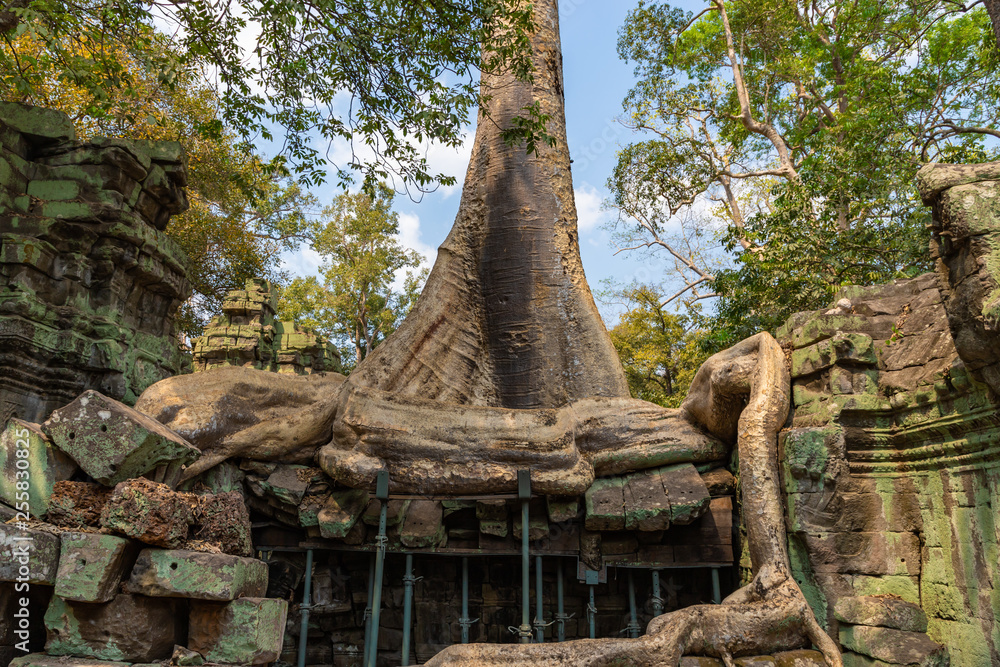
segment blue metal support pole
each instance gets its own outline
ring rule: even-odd
[[[591,584],[589,587],[589,601],[587,610],[589,627],[589,637],[592,639],[596,638],[596,615],[597,611],[595,601],[595,586]]]
[[[535,559],[536,589],[536,614],[535,618],[536,638],[536,643],[544,643],[543,595],[543,582],[542,559],[541,555],[536,555]]]
[[[518,631],[520,643],[530,643],[532,635],[530,621],[530,567],[529,544],[529,504],[531,492],[530,474],[528,470],[518,470],[518,496],[521,501],[522,510],[521,515],[522,549],[522,621]]]
[[[413,575],[413,555],[408,553],[406,556],[406,573],[403,578],[404,588],[403,626],[402,635],[401,664],[405,667],[410,664],[410,645],[411,619],[411,611],[414,586],[416,579]]]
[[[652,572],[652,586],[653,590],[652,595],[653,616],[658,616],[664,614],[664,601],[660,594],[661,590],[660,585],[660,571],[654,569]]]
[[[712,567],[711,570],[713,594],[713,602],[716,604],[720,604],[722,600],[721,595],[721,591],[719,569],[718,567]]]
[[[630,616],[630,621],[627,627],[629,637],[634,639],[639,637],[641,629],[638,622],[636,599],[633,571],[629,568],[628,573],[628,589]]]
[[[460,619],[461,629],[461,644],[469,644],[469,611],[468,611],[469,597],[468,558],[463,556],[462,561],[462,615]]]
[[[297,663],[298,667],[305,667],[308,636],[308,628],[311,605],[311,584],[313,564],[313,552],[311,548],[306,551],[306,568],[304,580],[304,589],[302,601],[300,605],[301,617],[301,621]]]
[[[362,663],[364,667],[368,666],[368,653],[370,644],[371,630],[371,621],[372,605],[374,586],[374,580],[375,560],[373,556],[369,565],[368,588],[368,593],[366,607],[364,611],[365,626],[364,647],[363,659]]]
[[[382,587],[387,540],[386,534],[387,526],[387,511],[389,479],[387,470],[378,473],[376,484],[376,497],[380,502],[380,513],[378,533],[376,540],[374,587],[372,607],[371,636],[368,658],[367,667],[375,667],[377,654]]]
[[[557,612],[555,616],[557,627],[557,641],[561,642],[565,641],[565,625],[568,618],[564,610],[564,582],[563,563],[562,559],[557,559],[558,564],[557,577]]]

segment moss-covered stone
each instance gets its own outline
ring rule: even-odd
[[[283,644],[288,603],[282,599],[245,597],[228,603],[217,603],[197,601],[192,602],[190,610],[188,647],[204,656],[209,661],[215,663],[246,665],[260,665],[274,662],[280,656]]]
[[[58,535],[25,526],[20,527],[14,523],[0,523],[0,553],[4,554],[4,558],[0,558],[0,581],[17,582],[26,581],[33,584],[44,584],[51,585],[55,583],[60,560],[60,539]]]
[[[326,538],[344,538],[357,523],[369,502],[368,492],[364,490],[344,490],[332,493],[317,513],[317,522],[322,536]]]
[[[88,390],[71,403],[53,412],[43,427],[58,447],[67,454],[93,479],[107,486],[113,486],[122,481],[140,476],[161,465],[170,464],[183,465],[194,461],[201,452],[161,424],[117,401],[92,390]]]
[[[46,652],[52,655],[82,657],[124,662],[152,662],[170,657],[174,645],[183,641],[183,627],[180,601],[162,600],[119,593],[111,600],[102,604],[86,604],[65,600],[57,595],[53,597],[44,618],[47,635]]]
[[[202,600],[227,601],[242,597],[258,597],[263,595],[267,588],[267,565],[262,561],[228,555],[180,550],[167,550],[145,549],[140,554],[126,586],[128,592],[155,597],[183,597]]]
[[[107,602],[115,596],[123,577],[130,571],[137,549],[126,539],[117,536],[94,533],[62,533],[61,538],[61,553],[54,594],[68,600],[95,603]]]
[[[60,450],[52,446],[51,442],[38,425],[11,418],[0,434],[0,501],[16,508],[26,499],[29,515],[39,518],[46,514],[55,482],[69,479],[78,466]]]

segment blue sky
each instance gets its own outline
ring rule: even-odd
[[[602,0],[559,0],[565,85],[567,128],[579,217],[582,261],[592,290],[599,290],[602,279],[611,278],[619,282],[658,280],[671,266],[666,261],[620,254],[615,257],[610,235],[602,226],[615,214],[600,209],[607,194],[606,182],[614,165],[618,148],[632,141],[632,133],[615,121],[622,113],[621,102],[634,81],[632,67],[619,60],[616,50],[618,31],[634,3]],[[403,196],[396,198],[395,208],[400,214],[401,237],[404,243],[428,257],[429,263],[449,232],[457,212],[461,192],[460,185],[426,195],[418,204]],[[430,153],[434,167],[463,179],[474,134],[471,127],[463,150],[456,151],[433,148]],[[308,250],[287,257],[286,268],[298,275],[314,274],[318,265],[318,258]],[[609,328],[617,322],[619,308],[598,304]],[[315,191],[323,203],[329,202],[339,191],[331,184]]]

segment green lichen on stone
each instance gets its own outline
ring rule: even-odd
[[[94,603],[109,601],[114,597],[135,553],[127,539],[115,536],[95,533],[64,533],[61,537],[61,552],[55,588],[56,595],[69,600]]]
[[[184,597],[203,600],[228,601],[244,596],[252,597],[261,596],[266,591],[268,578],[267,564],[259,560],[228,555],[180,550],[145,549],[140,554],[126,587],[129,592],[152,597]]]
[[[0,500],[13,507],[18,507],[24,499],[23,493],[27,493],[28,510],[31,516],[40,518],[46,513],[54,482],[68,479],[77,468],[76,464],[60,450],[54,447],[37,425],[12,418],[0,434]]]
[[[288,604],[285,600],[262,598],[244,598],[225,604],[198,602],[192,603],[189,619],[189,648],[202,654],[208,662],[238,665],[259,665],[273,662],[281,655]]]

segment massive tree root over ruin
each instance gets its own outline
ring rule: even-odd
[[[467,645],[448,648],[429,665],[676,665],[685,652],[718,656],[733,664],[730,657],[817,644],[832,667],[841,666],[838,649],[820,627],[790,574],[776,456],[776,436],[789,410],[789,379],[782,350],[768,334],[759,334],[711,358],[699,371],[681,409],[669,410],[630,398],[625,376],[587,286],[581,263],[563,106],[561,57],[556,0],[534,1],[536,32],[532,37],[534,80],[529,84],[504,75],[484,78],[483,89],[490,94],[489,113],[479,124],[458,216],[416,306],[401,326],[347,378],[286,378],[253,371],[209,372],[167,380],[146,391],[136,407],[170,426],[204,451],[186,474],[188,478],[231,456],[271,460],[315,460],[330,475],[346,486],[369,487],[380,470],[389,470],[394,492],[470,494],[515,490],[517,469],[529,469],[536,494],[581,495],[595,478],[677,462],[722,460],[731,445],[738,445],[742,496],[755,579],[720,605],[696,606],[656,618],[642,639],[596,640],[534,646]],[[504,143],[501,131],[524,108],[537,102],[556,145],[541,145],[536,155]],[[213,382],[210,392],[198,388],[201,382]]]
[[[637,639],[600,639],[527,646],[474,644],[450,646],[426,664],[430,666],[488,667],[494,665],[568,666],[585,665],[589,667],[628,665],[638,667],[675,667],[684,654],[715,656],[733,667],[733,657],[768,653],[811,645],[819,647],[830,667],[843,665],[836,645],[821,627],[791,574],[778,476],[777,435],[789,411],[789,378],[782,350],[770,335],[761,333],[709,359],[698,372],[684,406],[717,435],[737,433],[741,496],[754,577],[751,583],[733,593],[719,605],[698,605],[653,618],[644,637]]]

